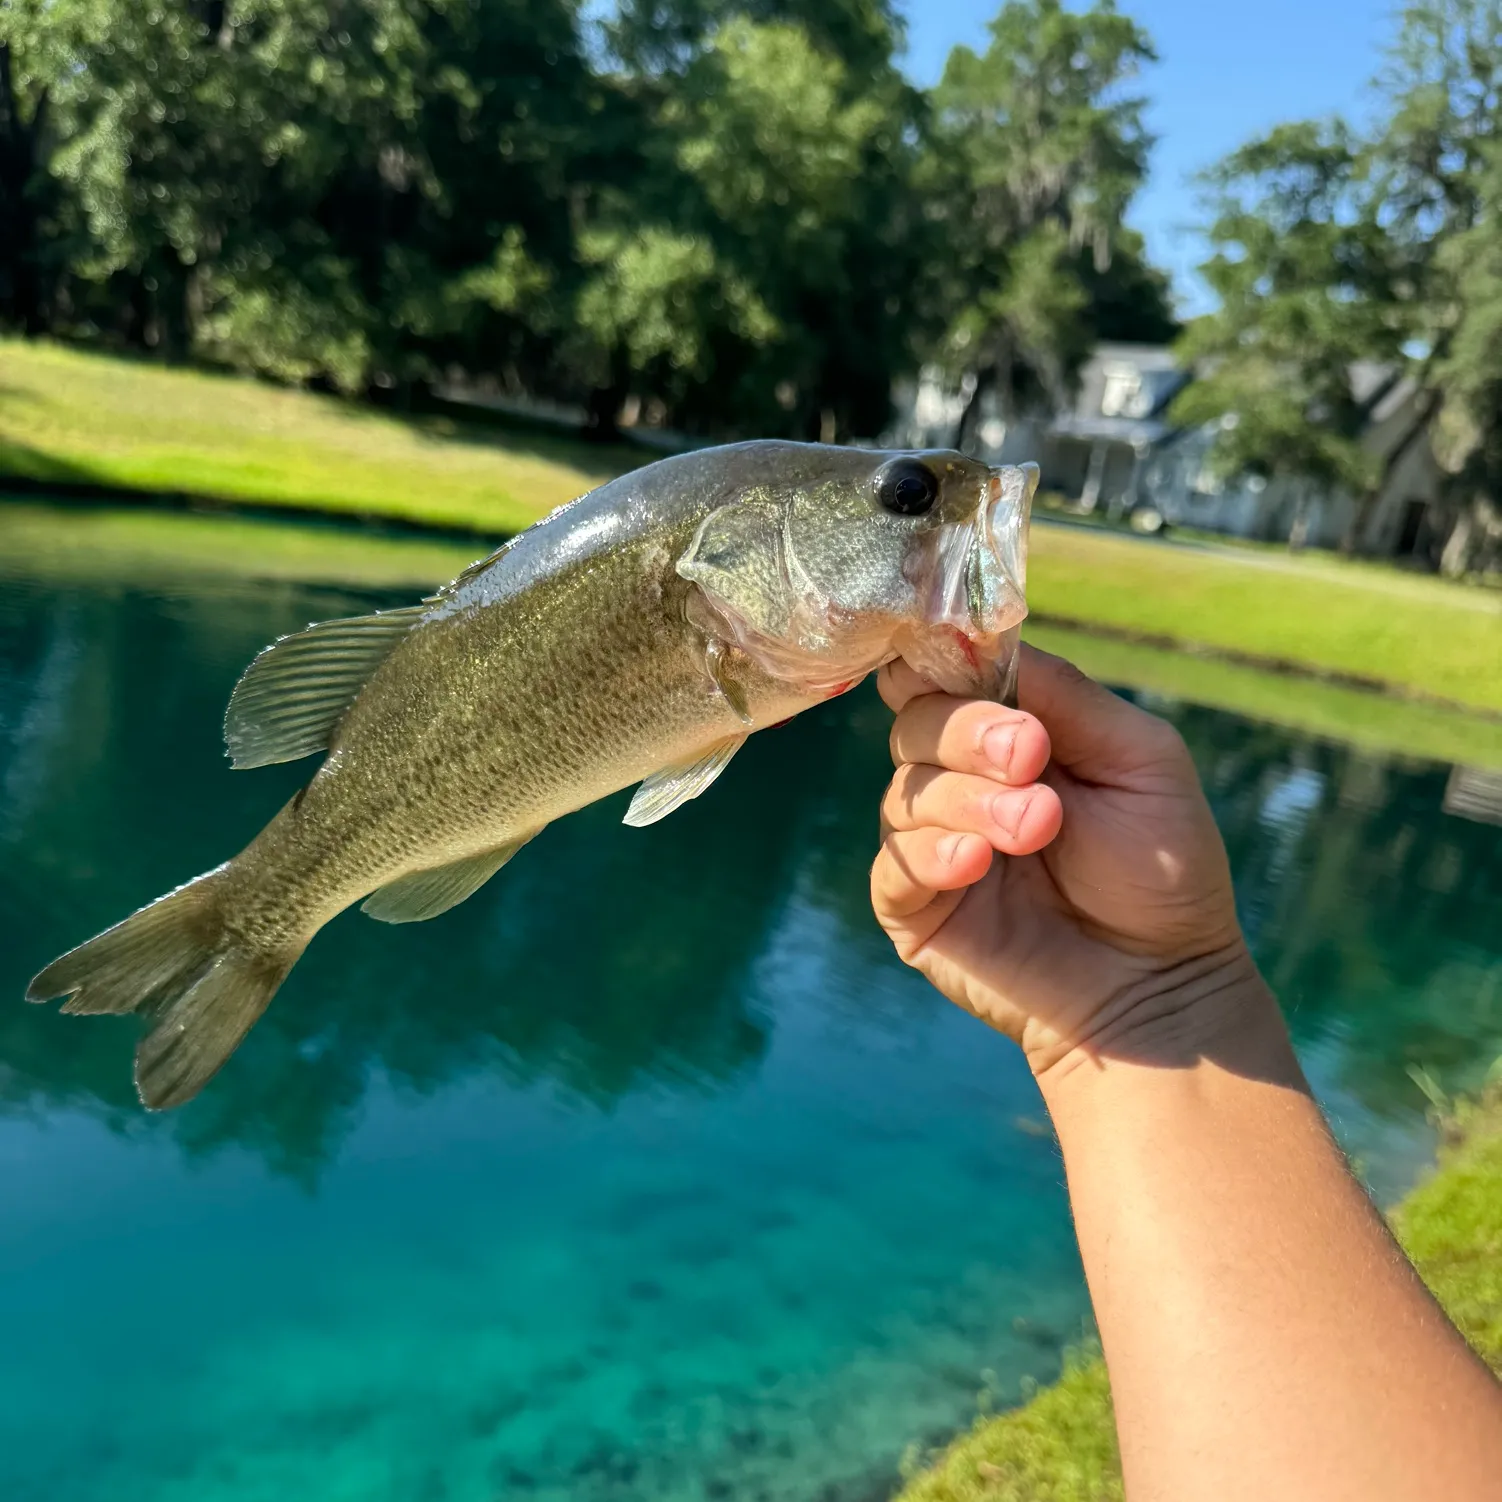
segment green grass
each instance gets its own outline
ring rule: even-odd
[[[224,375],[173,369],[47,345],[0,340],[0,472],[41,482],[96,484],[151,494],[175,494],[501,535],[516,529],[645,457],[636,449],[594,447],[514,424],[437,416],[403,419],[340,401]],[[1502,591],[1466,587],[1374,564],[1251,548],[1191,546],[1133,539],[1104,530],[1039,524],[1033,534],[1030,600],[1045,622],[1077,624],[1380,684],[1406,694],[1502,713]]]
[[[1124,1497],[1108,1381],[1103,1361],[1094,1353],[1071,1357],[1062,1376],[1017,1410],[982,1421],[972,1433],[953,1444],[934,1468],[911,1478],[900,1496],[900,1502],[1118,1502]]]
[[[1123,1490],[1106,1370],[1098,1354],[1087,1352],[1070,1361],[1062,1378],[1015,1411],[982,1421],[906,1484],[897,1502],[1121,1502]],[[1451,1113],[1438,1169],[1392,1212],[1391,1224],[1424,1280],[1476,1351],[1502,1376],[1502,1087],[1493,1086],[1480,1102],[1464,1103]]]
[[[1039,526],[1033,532],[1028,602],[1038,616],[1150,638],[1162,638],[1261,660],[1380,682],[1402,691],[1502,711],[1502,593],[1363,563],[1307,554],[1295,558],[1227,548],[1181,547],[1076,528]]]
[[[50,484],[81,483],[365,516],[496,533],[516,530],[644,458],[635,450],[594,446],[499,423],[461,422],[442,415],[405,419],[338,400],[221,374],[171,369],[43,344],[0,340],[0,472]]]
[[[1475,1349],[1502,1377],[1502,1084],[1493,1084],[1479,1102],[1462,1102],[1450,1109],[1445,1124],[1447,1141],[1438,1171],[1409,1195],[1392,1216],[1395,1231],[1424,1280]]]
[[[1231,712],[1381,754],[1502,769],[1502,719],[1304,677],[1269,672],[1176,648],[1164,648],[1044,623],[1031,623],[1023,629],[1027,641],[1068,659],[1101,681]]]

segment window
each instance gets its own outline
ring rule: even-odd
[[[1145,390],[1141,372],[1134,366],[1127,364],[1108,364],[1104,371],[1104,384],[1101,401],[1101,415],[1108,418],[1134,418],[1147,416],[1150,409],[1150,394]]]

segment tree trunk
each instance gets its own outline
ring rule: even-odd
[[[1377,485],[1358,500],[1340,542],[1339,550],[1342,555],[1351,556],[1356,552],[1365,532],[1371,512],[1387,488],[1400,463],[1429,428],[1443,406],[1443,394],[1438,388],[1430,388],[1418,400],[1412,420],[1384,461],[1382,475]]]
[[[589,441],[612,442],[620,438],[619,418],[630,391],[630,370],[621,350],[612,351],[609,361],[609,372],[605,382],[589,392],[586,402],[586,416],[583,436]]]
[[[620,437],[619,416],[628,393],[625,384],[613,381],[607,386],[596,388],[590,392],[587,400],[584,436],[590,441],[611,442]]]
[[[29,338],[48,332],[49,321],[42,258],[39,191],[46,185],[40,181],[40,143],[46,124],[49,99],[44,89],[29,122],[22,119],[20,101],[15,91],[12,53],[8,43],[0,43],[0,256],[4,263],[4,278],[8,283],[9,316]]]
[[[1502,567],[1502,512],[1486,495],[1476,494],[1461,506],[1454,526],[1445,544],[1440,561],[1440,572],[1447,577],[1457,578],[1475,570],[1483,571]]]
[[[979,420],[981,402],[986,392],[996,383],[996,367],[992,365],[974,373],[973,384],[955,426],[954,435],[951,446],[961,452],[967,452],[974,440]]]

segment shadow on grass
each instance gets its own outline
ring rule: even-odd
[[[410,424],[427,435],[458,439],[590,471],[607,470],[622,474],[665,456],[624,441],[596,442],[566,425],[491,408],[428,396],[407,413],[380,407],[368,409]]]
[[[0,437],[0,485],[13,490],[43,491],[54,494],[114,493],[119,489],[101,482],[97,473],[74,461],[61,458]],[[15,395],[25,396],[0,388],[0,398]]]

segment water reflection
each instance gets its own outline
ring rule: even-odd
[[[614,803],[555,825],[481,896],[437,923],[391,930],[347,914],[318,939],[235,1063],[192,1109],[159,1121],[139,1115],[128,1084],[132,1024],[62,1018],[52,1009],[0,1006],[0,1102],[25,1111],[63,1103],[97,1113],[125,1131],[168,1132],[192,1154],[236,1142],[308,1181],[335,1151],[373,1077],[423,1095],[476,1072],[563,1090],[605,1107],[636,1089],[723,1089],[763,1057],[773,1020],[748,1002],[748,978],[784,905],[795,898],[829,917],[828,944],[847,977],[893,964],[865,904],[876,799],[886,774],[884,709],[866,692],[752,744],[716,793],[649,831],[623,831]],[[160,597],[20,589],[0,601],[0,993],[18,998],[28,973],[52,953],[239,847],[302,778],[301,768],[230,775],[217,742],[222,707],[238,671],[260,645],[282,631],[371,602],[294,588]],[[1176,720],[1192,746],[1229,846],[1246,928],[1303,1041],[1340,1040],[1339,1083],[1377,1113],[1411,1108],[1410,1064],[1465,1077],[1502,1041],[1502,999],[1495,918],[1502,896],[1498,830],[1443,813],[1447,769],[1398,765],[1207,710],[1155,703]]]

